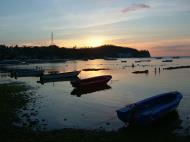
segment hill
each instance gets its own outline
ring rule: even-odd
[[[23,59],[80,59],[99,58],[124,58],[129,57],[127,58],[134,57],[141,57],[145,58],[146,57],[150,57],[150,55],[149,51],[145,50],[141,51],[131,48],[118,46],[112,45],[104,45],[99,47],[91,48],[66,48],[62,47],[62,48],[59,47],[54,45],[50,46],[44,46],[24,47],[17,47],[19,46],[9,47],[4,45],[0,45],[0,60],[4,60]]]

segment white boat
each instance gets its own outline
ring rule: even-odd
[[[71,72],[57,73],[45,74],[40,77],[40,80],[46,80],[57,79],[66,78],[73,77],[77,77],[80,73],[82,71],[73,71]]]

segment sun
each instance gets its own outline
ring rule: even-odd
[[[87,41],[88,45],[92,47],[95,47],[103,45],[105,40],[103,38],[99,37],[92,37],[94,38],[89,38]]]

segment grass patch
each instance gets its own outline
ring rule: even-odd
[[[25,92],[27,89],[27,87],[25,85],[21,84],[15,84],[11,83],[9,84],[0,84],[0,129],[7,129],[11,127],[13,122],[18,119],[16,114],[17,110],[23,107],[27,104],[28,100],[28,98]]]

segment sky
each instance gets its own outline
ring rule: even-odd
[[[92,47],[99,46],[105,44],[111,44],[135,48],[139,50],[149,50],[152,56],[190,56],[190,0],[0,0],[0,44],[13,45],[49,45],[50,43],[51,32],[54,32],[54,43],[59,46],[64,47]]]

